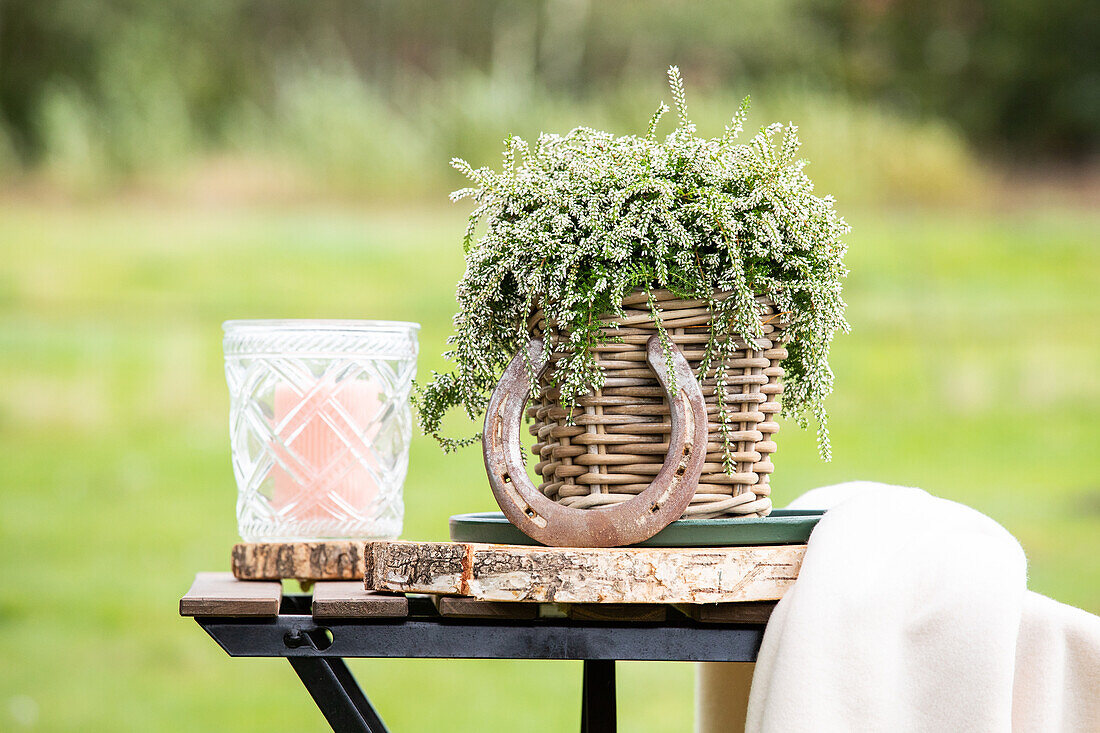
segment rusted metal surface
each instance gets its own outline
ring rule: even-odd
[[[676,392],[670,395],[671,436],[665,462],[651,484],[637,496],[622,503],[596,509],[579,509],[563,506],[546,497],[532,483],[522,462],[521,421],[530,383],[525,364],[530,362],[539,374],[546,367],[541,340],[532,339],[525,354],[518,353],[506,369],[492,397],[486,415],[483,446],[486,469],[496,501],[508,519],[530,537],[548,546],[615,547],[644,541],[681,516],[693,496],[705,459],[707,436],[705,400],[689,364],[676,346],[672,344],[672,364],[675,374]],[[654,335],[647,343],[647,362],[667,392],[672,381],[659,339]]]

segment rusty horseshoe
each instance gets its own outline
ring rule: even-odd
[[[675,373],[676,395],[670,395],[671,435],[665,461],[654,480],[638,495],[621,503],[595,509],[570,508],[548,498],[533,485],[522,462],[521,419],[527,400],[529,382],[526,363],[530,363],[539,375],[546,367],[541,340],[531,339],[525,353],[517,353],[505,371],[488,405],[482,442],[485,465],[494,496],[505,516],[528,536],[549,546],[610,547],[634,544],[646,540],[682,515],[694,495],[705,459],[707,440],[707,412],[701,389],[685,357],[675,345],[671,345],[672,365]],[[668,365],[657,335],[647,341],[647,362],[667,392],[670,384]]]

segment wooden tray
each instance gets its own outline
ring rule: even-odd
[[[675,521],[651,538],[633,547],[715,547],[805,544],[813,528],[823,515],[822,511],[775,509],[767,518],[752,518],[686,519]],[[536,541],[525,535],[498,512],[457,514],[450,518],[450,536],[452,541],[461,542],[519,545],[539,545]]]

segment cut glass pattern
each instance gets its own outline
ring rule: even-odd
[[[278,541],[341,538],[382,539],[399,537],[403,518],[402,488],[407,469],[412,423],[409,394],[416,369],[418,325],[409,323],[348,321],[232,321],[225,324],[225,367],[231,398],[230,428],[232,461],[238,488],[237,512],[240,534],[245,541]]]

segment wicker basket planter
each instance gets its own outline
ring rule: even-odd
[[[765,517],[771,511],[770,486],[783,363],[786,367],[783,409],[802,425],[815,421],[821,457],[831,456],[825,399],[834,385],[827,354],[835,333],[848,331],[841,294],[848,227],[830,196],[818,197],[798,155],[796,127],[768,124],[747,142],[737,141],[748,110],[743,104],[717,138],[700,137],[688,114],[680,70],[670,66],[668,76],[677,119],[675,131],[663,137],[657,132],[669,105],[659,105],[643,135],[620,136],[581,126],[562,136],[544,132],[535,142],[509,137],[500,170],[452,161],[472,184],[451,194],[453,200],[473,200],[463,240],[467,266],[456,293],[459,307],[447,357],[455,363],[452,372],[437,375],[416,397],[421,426],[450,451],[480,438],[488,483],[505,517],[530,538],[549,546],[612,547],[642,543],[679,518]],[[483,430],[476,438],[444,435],[444,417],[457,406],[471,419],[484,412]],[[533,418],[535,441],[523,440],[523,415]],[[532,441],[538,461],[525,461]]]
[[[626,318],[608,319],[620,326],[613,332],[624,342],[598,346],[597,359],[606,373],[605,387],[581,399],[570,426],[553,390],[546,388],[526,412],[534,421],[529,431],[538,439],[532,450],[540,459],[534,469],[542,479],[540,492],[562,505],[580,509],[594,509],[627,501],[646,489],[665,461],[671,429],[667,394],[646,362],[646,342],[658,332],[644,293],[634,293],[623,300]],[[723,442],[713,370],[700,382],[707,409],[707,448],[702,473],[683,518],[764,517],[771,511],[769,477],[774,469],[770,457],[776,450],[778,398],[782,391],[780,362],[788,355],[782,344],[783,327],[770,300],[760,297],[763,333],[754,345],[738,342],[736,355],[727,361],[726,405],[731,417],[728,427],[736,470],[731,476],[723,470]],[[704,300],[683,300],[665,290],[654,293],[665,329],[696,374],[710,333],[711,315]],[[547,386],[560,353],[555,354],[540,380]],[[531,327],[536,336],[544,329],[537,313]]]

